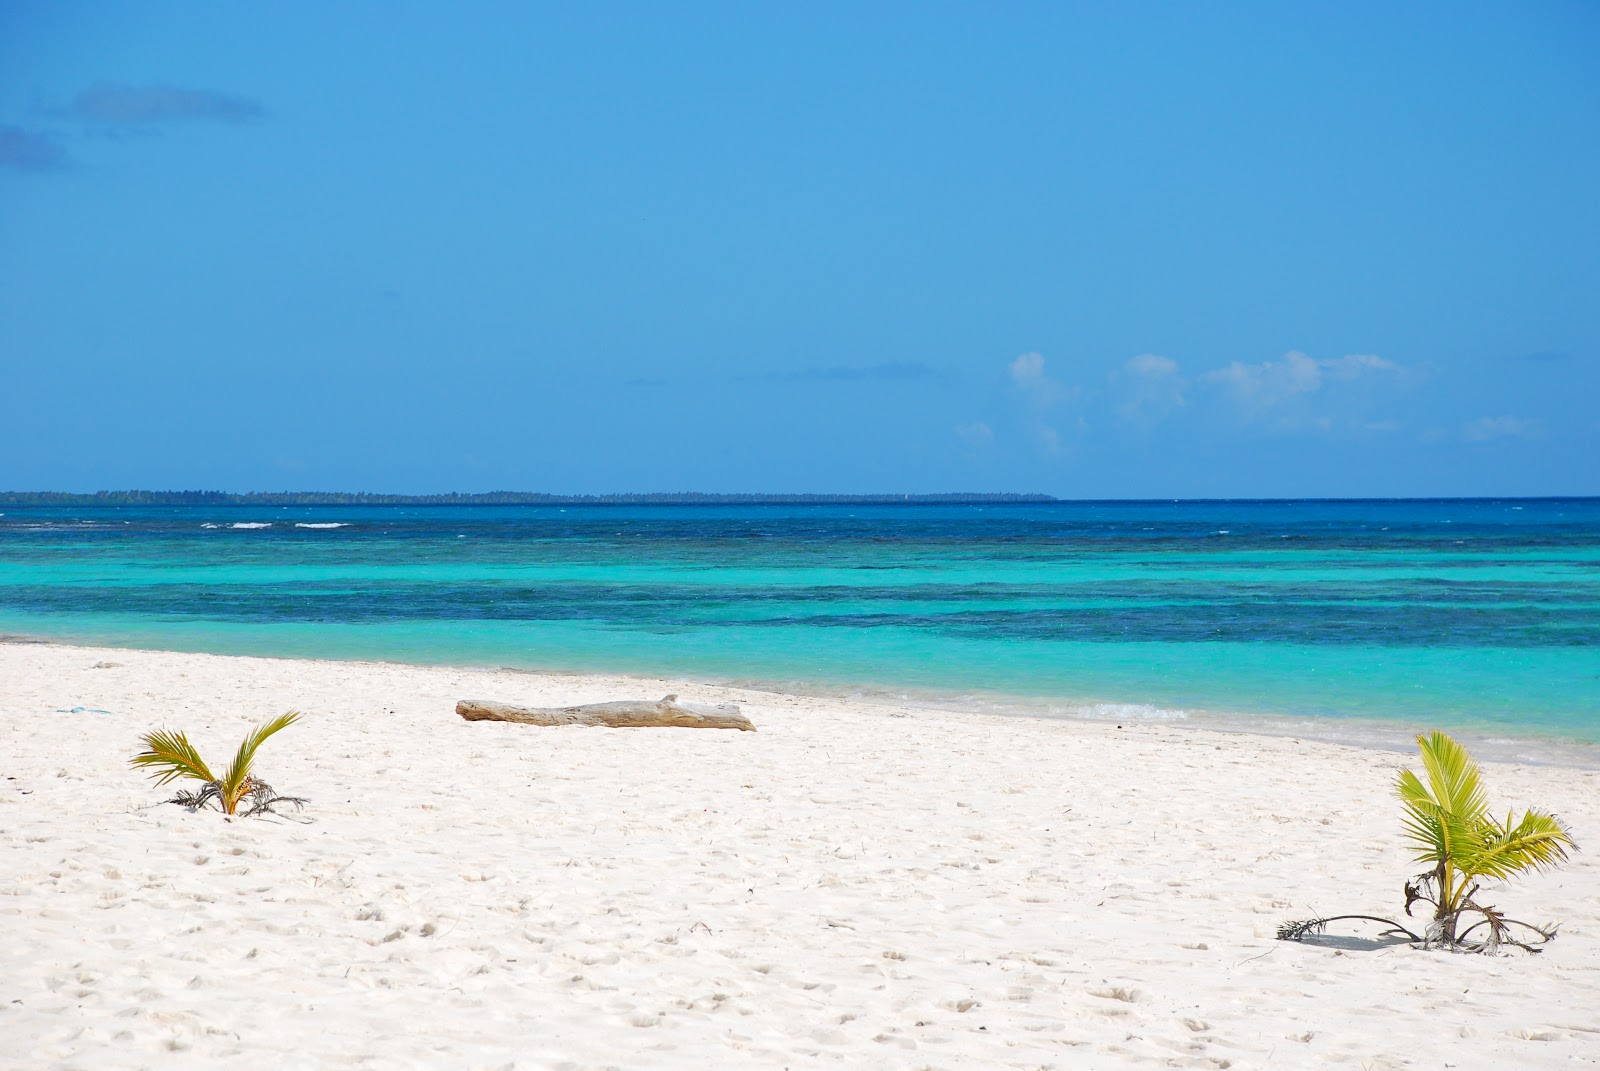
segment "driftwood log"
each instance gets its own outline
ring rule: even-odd
[[[641,701],[620,701],[559,708],[531,708],[478,700],[460,700],[455,710],[464,720],[510,722],[546,726],[665,727],[715,728],[755,731],[755,727],[732,703],[704,709],[680,704],[676,695],[669,695],[657,702]]]

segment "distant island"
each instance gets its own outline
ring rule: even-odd
[[[571,495],[505,491],[422,495],[408,495],[354,492],[276,492],[162,491],[128,490],[87,493],[47,492],[0,492],[0,506],[109,506],[351,506],[646,505],[875,505],[898,504],[1011,504],[1052,503],[1060,500],[1043,494],[991,493],[893,494],[723,494],[690,492]]]

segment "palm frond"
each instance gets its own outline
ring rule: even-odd
[[[297,711],[290,711],[258,726],[244,738],[232,762],[221,778],[222,794],[227,812],[232,814],[234,810],[230,803],[236,806],[238,801],[249,789],[250,771],[256,752],[264,741],[277,732],[299,720],[302,715]]]
[[[1278,940],[1291,941],[1303,941],[1306,937],[1322,934],[1329,923],[1348,920],[1382,923],[1387,927],[1378,937],[1403,936],[1413,941],[1421,941],[1420,937],[1393,920],[1369,915],[1353,914],[1306,920],[1291,920],[1279,925],[1276,936]]]
[[[1403,825],[1406,836],[1415,844],[1417,860],[1436,862],[1448,854],[1451,837],[1445,826],[1444,811],[1413,771],[1404,769],[1397,779],[1396,790],[1405,809]]]
[[[185,807],[192,811],[202,809],[208,802],[219,799],[219,791],[217,782],[212,781],[206,783],[198,792],[180,791],[175,797],[167,802],[177,804]]]
[[[150,775],[161,786],[179,777],[192,778],[208,782],[216,780],[205,763],[184,733],[157,729],[140,737],[147,750],[132,758],[130,764],[151,769]]]
[[[252,776],[249,780],[249,788],[243,799],[251,805],[242,812],[244,817],[275,813],[273,808],[281,804],[293,805],[297,812],[302,810],[307,800],[303,797],[285,796],[277,794],[272,786]]]
[[[1478,821],[1487,811],[1487,797],[1482,785],[1479,767],[1466,748],[1445,733],[1437,730],[1427,736],[1417,738],[1433,798],[1444,811],[1469,823]]]
[[[1475,876],[1503,879],[1524,871],[1553,867],[1568,859],[1568,848],[1575,850],[1576,846],[1563,823],[1553,815],[1530,809],[1515,824],[1511,812],[1503,825],[1491,819],[1486,824],[1484,840],[1457,855],[1456,864],[1463,872]]]
[[[1480,812],[1463,814],[1451,808],[1447,802],[1437,799],[1412,770],[1405,770],[1397,779],[1396,790],[1405,809],[1402,823],[1405,834],[1413,842],[1416,860],[1436,864],[1452,858],[1459,852],[1484,839],[1482,830],[1485,820]]]

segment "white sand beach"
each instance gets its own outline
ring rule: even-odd
[[[1273,940],[1281,920],[1349,911],[1398,916],[1410,863],[1390,785],[1405,755],[1282,738],[962,714],[636,679],[0,644],[0,1067],[20,1069],[217,1068],[1044,1068],[1569,1068],[1600,1065],[1600,860],[1592,850],[1486,897],[1514,916],[1563,926],[1544,955],[1467,956],[1358,941],[1300,945]],[[310,798],[303,815],[227,820],[215,810],[189,813],[127,762],[147,729],[184,729],[218,767],[250,726],[293,707],[307,716],[264,745],[257,770],[280,791]],[[460,721],[452,707],[462,697],[551,706],[671,693],[696,702],[738,702],[760,731],[546,728]],[[1600,772],[1485,763],[1492,802],[1556,810],[1583,848],[1600,843]]]

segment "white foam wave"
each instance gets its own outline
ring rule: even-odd
[[[1091,703],[1063,712],[1067,715],[1102,721],[1146,721],[1167,722],[1188,720],[1191,716],[1188,711],[1136,703]]]
[[[348,526],[348,522],[309,523],[301,522],[296,522],[294,526],[297,528],[308,529],[335,529]]]
[[[272,527],[272,522],[238,522],[228,526],[233,529],[260,529]]]

